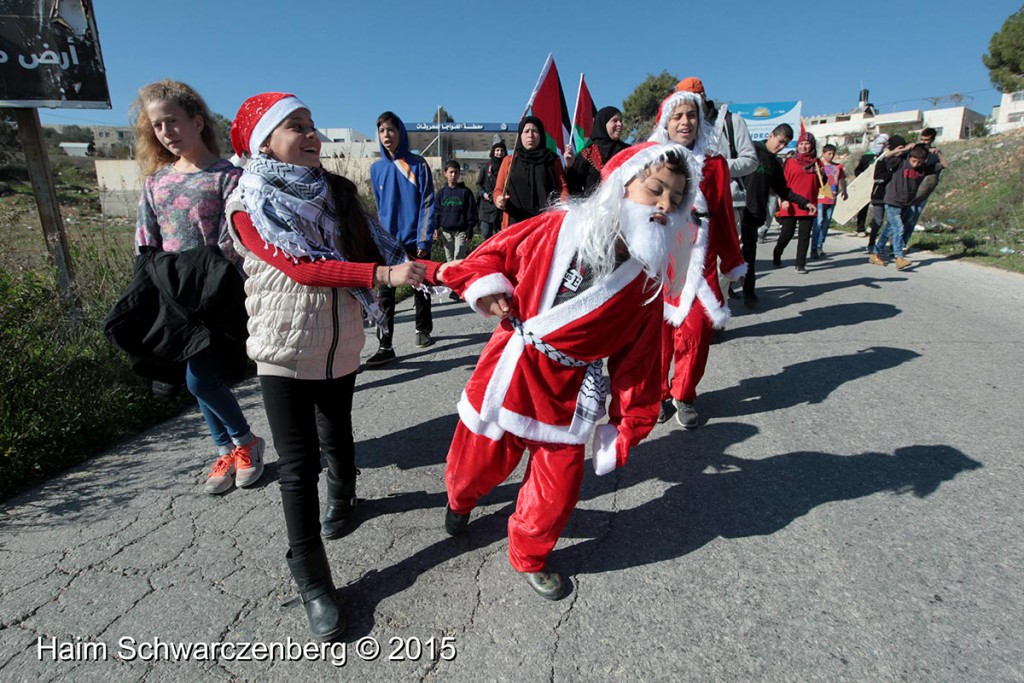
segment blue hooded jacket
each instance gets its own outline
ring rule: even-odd
[[[410,152],[409,139],[404,123],[399,119],[399,145],[393,160],[378,137],[381,159],[373,163],[370,169],[371,183],[381,225],[408,249],[421,249],[430,254],[434,231],[433,203],[434,199],[433,178],[431,170],[423,158]]]

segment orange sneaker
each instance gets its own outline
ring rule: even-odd
[[[265,441],[261,438],[254,435],[252,441],[244,446],[236,446],[233,452],[236,477],[235,482],[238,487],[245,488],[256,484],[262,475],[264,468],[263,456],[265,448]]]
[[[204,489],[206,493],[216,495],[224,492],[231,488],[234,483],[235,475],[235,457],[234,452],[222,456],[215,462],[206,482]]]

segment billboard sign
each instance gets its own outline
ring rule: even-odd
[[[794,138],[785,150],[795,150],[796,144],[801,128],[801,117],[802,101],[788,101],[783,102],[731,103],[727,106],[729,111],[740,115],[747,125],[752,140],[764,142],[775,127],[783,123],[789,124],[794,129]]]
[[[110,99],[91,0],[0,0],[0,107],[102,108],[110,109]]]

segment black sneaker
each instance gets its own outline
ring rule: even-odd
[[[432,339],[430,334],[426,332],[422,332],[418,331],[416,334],[416,346],[420,348],[428,347],[434,343]]]
[[[395,359],[396,355],[393,348],[380,347],[377,352],[365,361],[365,365],[368,367],[372,367],[381,366],[389,363]]]
[[[458,536],[464,532],[469,520],[470,514],[458,514],[453,512],[450,507],[446,505],[445,514],[444,526],[447,533],[452,536]]]
[[[674,401],[677,411],[675,417],[679,425],[687,429],[694,429],[698,427],[699,423],[699,416],[696,410],[694,401]]]
[[[780,256],[777,256],[773,255],[773,259],[772,264],[774,268],[781,268],[782,266],[782,261]]]
[[[657,423],[661,424],[667,422],[675,411],[675,408],[671,399],[666,399],[661,402]]]
[[[454,291],[450,291],[449,298],[451,301],[460,302],[462,301],[461,297],[456,293]]]
[[[743,298],[744,304],[747,308],[755,308],[758,304],[759,298],[756,294],[752,293],[745,293]]]
[[[816,250],[811,250],[809,258],[813,260],[816,260],[820,258],[819,252]]]
[[[802,266],[796,266],[795,270],[797,274],[808,274],[808,272],[806,268]]]
[[[739,299],[741,295],[735,290],[730,286],[727,291],[729,299]]]
[[[535,572],[525,572],[523,573],[532,589],[542,597],[548,600],[558,600],[564,596],[565,590],[563,580],[558,572],[545,571]]]

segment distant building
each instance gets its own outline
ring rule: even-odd
[[[918,132],[929,127],[936,129],[936,141],[941,142],[954,141],[971,137],[971,127],[986,121],[986,117],[982,114],[963,106],[926,110],[911,110],[880,114],[867,100],[867,91],[862,89],[859,106],[847,113],[803,117],[804,127],[817,138],[819,146],[830,143],[855,149],[865,148],[880,133],[890,134],[900,131]]]
[[[95,147],[93,143],[89,142],[60,142],[58,145],[65,154],[72,157],[87,157],[95,155]]]
[[[126,147],[133,152],[135,145],[135,132],[133,127],[101,126],[92,126],[97,154],[109,155],[118,147]]]
[[[367,158],[379,156],[379,149],[376,137],[372,138],[352,128],[317,128],[317,134],[321,141],[321,157],[338,159],[349,158]]]
[[[1003,132],[1007,130],[1024,127],[1024,90],[1003,94],[999,105],[993,107],[992,118],[993,124],[991,128],[993,133]]]

